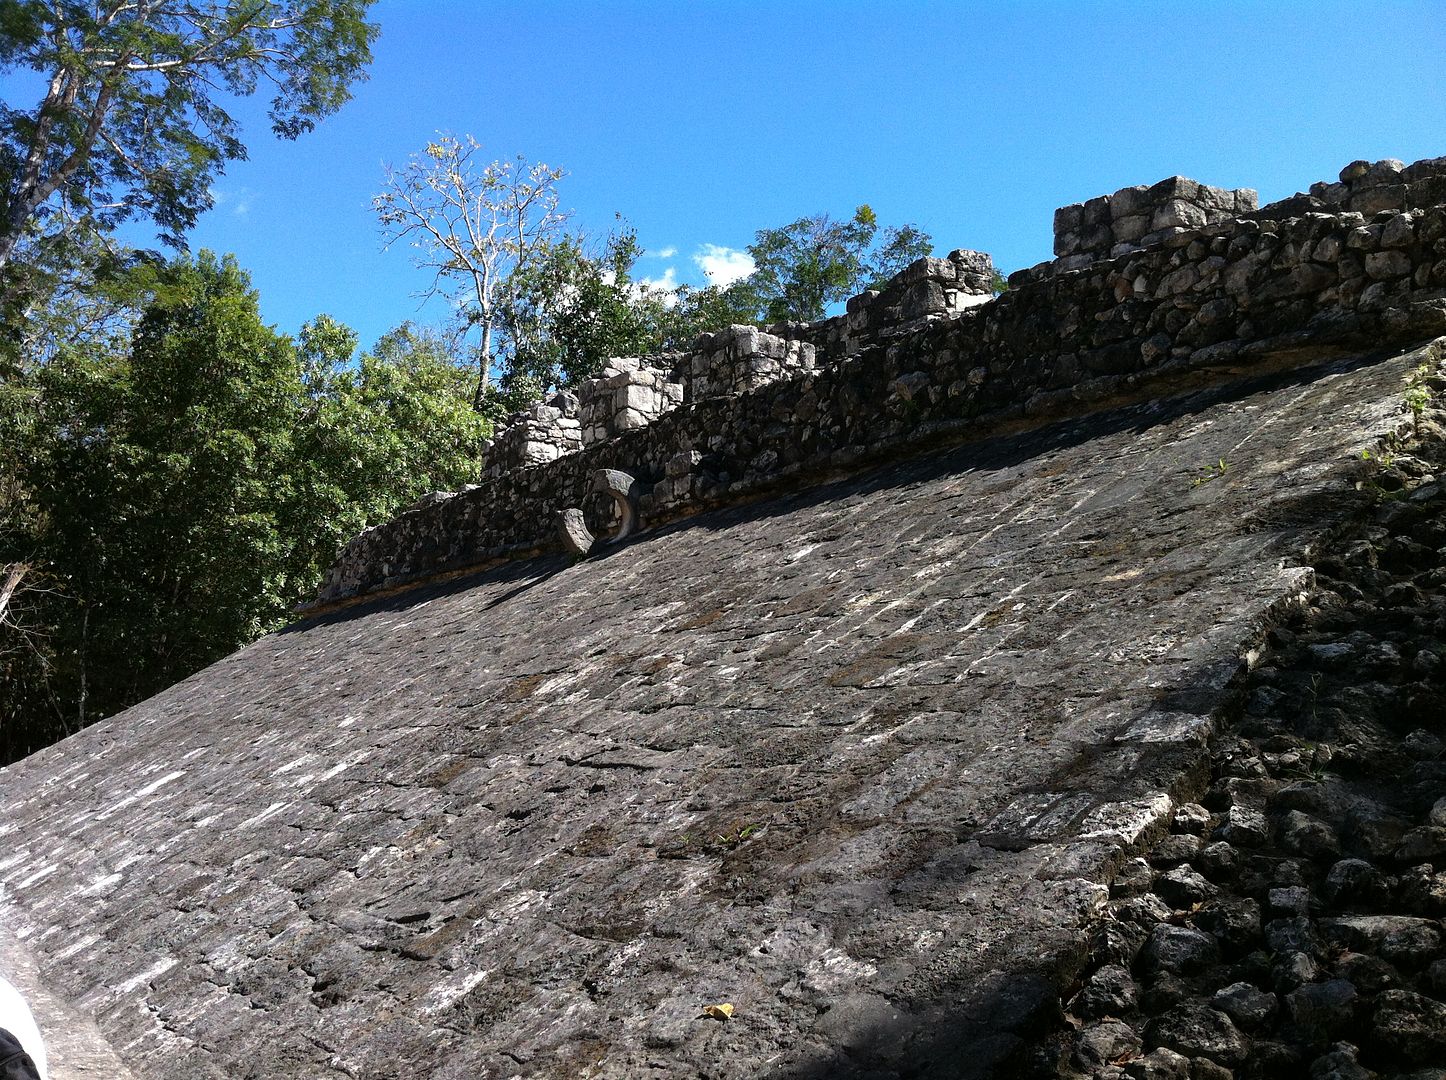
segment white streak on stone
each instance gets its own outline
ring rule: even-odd
[[[178,961],[173,958],[166,958],[159,961],[115,987],[116,992],[122,994],[129,993],[152,981],[176,965]]]
[[[186,775],[185,770],[176,770],[138,790],[97,815],[97,820],[107,820],[123,809],[153,794],[162,787]]]

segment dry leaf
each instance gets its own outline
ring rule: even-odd
[[[703,1009],[703,1013],[707,1016],[716,1020],[725,1021],[731,1018],[734,1013],[734,1007],[731,1003],[707,1004]]]

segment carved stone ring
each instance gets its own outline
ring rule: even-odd
[[[637,524],[637,503],[639,484],[635,478],[624,472],[612,469],[599,469],[592,475],[592,491],[611,495],[617,503],[621,521],[618,531],[601,543],[617,543],[631,535]],[[559,531],[564,548],[574,555],[585,555],[599,542],[587,527],[581,509],[569,508],[557,512]]]

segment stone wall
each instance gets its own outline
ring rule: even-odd
[[[1362,160],[1350,163],[1341,172],[1338,182],[1319,182],[1311,186],[1308,193],[1300,193],[1262,208],[1254,217],[1279,219],[1313,211],[1330,211],[1346,210],[1371,215],[1390,210],[1420,210],[1446,203],[1446,158],[1434,158],[1407,165],[1396,159],[1387,159],[1373,163]]]
[[[822,356],[830,359],[853,355],[888,338],[912,332],[928,322],[960,314],[992,299],[998,276],[989,254],[960,248],[943,259],[922,258],[904,269],[880,290],[869,290],[848,300],[845,314],[811,323],[785,323],[768,327],[771,333],[812,343]]]
[[[924,258],[910,265],[880,290],[870,290],[849,300],[846,314],[809,324],[783,323],[764,330],[750,326],[734,326],[700,336],[687,353],[610,360],[601,374],[578,385],[576,397],[558,395],[509,417],[485,451],[483,478],[553,460],[561,454],[601,442],[654,421],[682,403],[755,390],[779,378],[814,369],[817,356],[850,356],[888,337],[913,331],[931,320],[951,317],[991,299],[997,275],[988,254],[957,249],[944,259]]]
[[[1058,269],[1072,271],[1101,258],[1125,254],[1136,249],[1153,246],[1182,231],[1233,218],[1257,209],[1257,193],[1250,189],[1230,190],[1208,186],[1182,176],[1173,176],[1151,186],[1137,185],[1056,210],[1054,220],[1054,253],[1059,259]]]
[[[751,326],[731,326],[718,332],[701,335],[688,359],[688,379],[686,385],[686,400],[692,402],[756,390],[783,377],[813,370],[815,366],[816,348],[809,342],[772,334]]]
[[[1279,221],[1239,218],[1172,233],[1156,247],[1096,262],[1084,270],[1041,276],[1028,270],[1012,276],[1010,292],[952,318],[924,319],[904,333],[883,334],[852,356],[810,371],[798,371],[743,394],[692,401],[652,422],[543,465],[507,474],[450,499],[409,512],[353,541],[327,576],[319,601],[327,603],[499,558],[559,549],[554,513],[590,504],[592,473],[601,468],[621,469],[653,488],[641,501],[642,527],[775,488],[837,473],[931,439],[960,439],[1097,409],[1105,403],[1147,399],[1177,387],[1224,381],[1263,368],[1318,360],[1328,350],[1411,345],[1446,331],[1446,206],[1420,211],[1311,213]],[[606,527],[606,515],[597,511],[593,528]]]
[[[581,449],[583,444],[578,398],[570,393],[559,392],[509,417],[493,439],[483,443],[483,478],[491,478],[516,469],[545,463]]]
[[[683,399],[683,386],[675,369],[676,357],[611,359],[598,377],[582,382],[578,388],[583,445],[590,445],[606,440],[623,431],[646,425],[681,403]]]

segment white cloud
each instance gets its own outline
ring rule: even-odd
[[[254,193],[248,188],[242,188],[234,192],[211,188],[209,192],[211,196],[215,207],[229,207],[230,213],[234,216],[244,217],[248,215],[254,198]]]
[[[660,292],[664,294],[661,299],[665,306],[670,308],[676,305],[678,301],[676,291],[679,285],[677,278],[677,267],[671,266],[666,269],[660,278],[642,278],[637,281],[636,286],[639,293],[648,292]]]
[[[714,244],[703,244],[693,258],[694,262],[703,270],[711,285],[726,286],[752,274],[756,268],[753,258],[745,251]]]
[[[679,250],[674,246],[669,246],[652,253],[653,257],[663,259],[667,259],[675,257]]]
[[[646,288],[675,290],[678,286],[677,273],[676,267],[669,266],[660,278],[639,278],[639,284]]]

